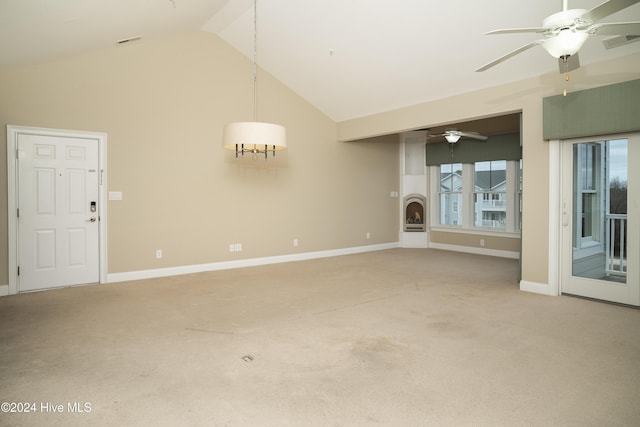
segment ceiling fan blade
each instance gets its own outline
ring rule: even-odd
[[[474,132],[455,131],[456,134],[461,136],[462,137],[475,139],[480,140],[487,140],[488,138],[487,136],[481,135],[475,132]]]
[[[531,27],[529,28],[522,28],[504,29],[500,29],[494,30],[484,33],[486,35],[500,34],[523,33],[544,33],[550,29],[542,27]]]
[[[625,23],[610,23],[596,24],[590,27],[588,31],[590,34],[601,35],[640,35],[640,22],[627,22]]]
[[[626,36],[615,36],[607,38],[602,41],[605,48],[609,50],[615,48],[626,45],[632,43],[640,41],[640,35],[628,35]]]
[[[476,72],[481,72],[486,70],[514,56],[529,49],[542,43],[546,40],[542,39],[539,39],[512,51],[493,61],[477,69],[476,68]]]
[[[582,15],[580,19],[589,23],[596,22],[612,14],[630,6],[636,3],[640,2],[640,0],[609,0],[589,10]]]
[[[559,72],[562,74],[578,69],[580,67],[580,63],[578,53],[574,54],[564,58],[558,58]]]

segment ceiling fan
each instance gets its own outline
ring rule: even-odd
[[[489,137],[480,134],[476,132],[468,132],[456,130],[447,130],[440,134],[427,134],[427,138],[444,137],[449,144],[454,144],[458,142],[462,138],[466,138],[484,141]]]
[[[608,0],[589,10],[583,9],[568,9],[567,0],[563,0],[563,11],[548,16],[544,19],[541,27],[505,29],[498,29],[484,34],[533,33],[543,34],[543,38],[534,41],[510,52],[476,70],[478,72],[484,71],[504,61],[537,45],[541,45],[552,56],[559,59],[560,73],[567,73],[579,67],[578,51],[590,35],[606,35],[622,37],[629,41],[640,36],[640,22],[606,23],[597,23],[602,19],[612,14],[639,2],[640,0]]]

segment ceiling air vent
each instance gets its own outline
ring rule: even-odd
[[[627,35],[623,36],[617,36],[602,40],[606,49],[610,49],[625,45],[640,40],[640,35]]]

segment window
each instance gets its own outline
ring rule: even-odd
[[[507,203],[508,200],[506,190],[506,160],[474,162],[474,226],[502,229],[506,229]]]
[[[433,226],[447,226],[475,230],[480,229],[499,232],[519,232],[521,223],[522,177],[522,160],[496,160],[467,163],[453,163],[430,166],[431,192],[438,192],[431,199],[438,205],[432,207]]]
[[[462,224],[462,163],[456,163],[454,164],[443,164],[439,166],[440,174],[439,196],[440,206],[440,214],[439,216],[441,225],[457,225]]]
[[[582,143],[574,145],[574,163],[575,167],[574,180],[574,185],[576,196],[576,205],[574,223],[580,230],[581,241],[575,244],[579,248],[599,243],[602,239],[602,230],[600,225],[603,208],[602,185],[604,165],[602,161],[605,143]]]

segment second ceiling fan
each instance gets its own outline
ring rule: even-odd
[[[446,141],[450,144],[454,144],[458,142],[462,138],[466,138],[484,141],[489,137],[481,135],[476,132],[470,132],[455,130],[446,130],[441,134],[427,134],[427,138],[431,138],[444,137]]]

